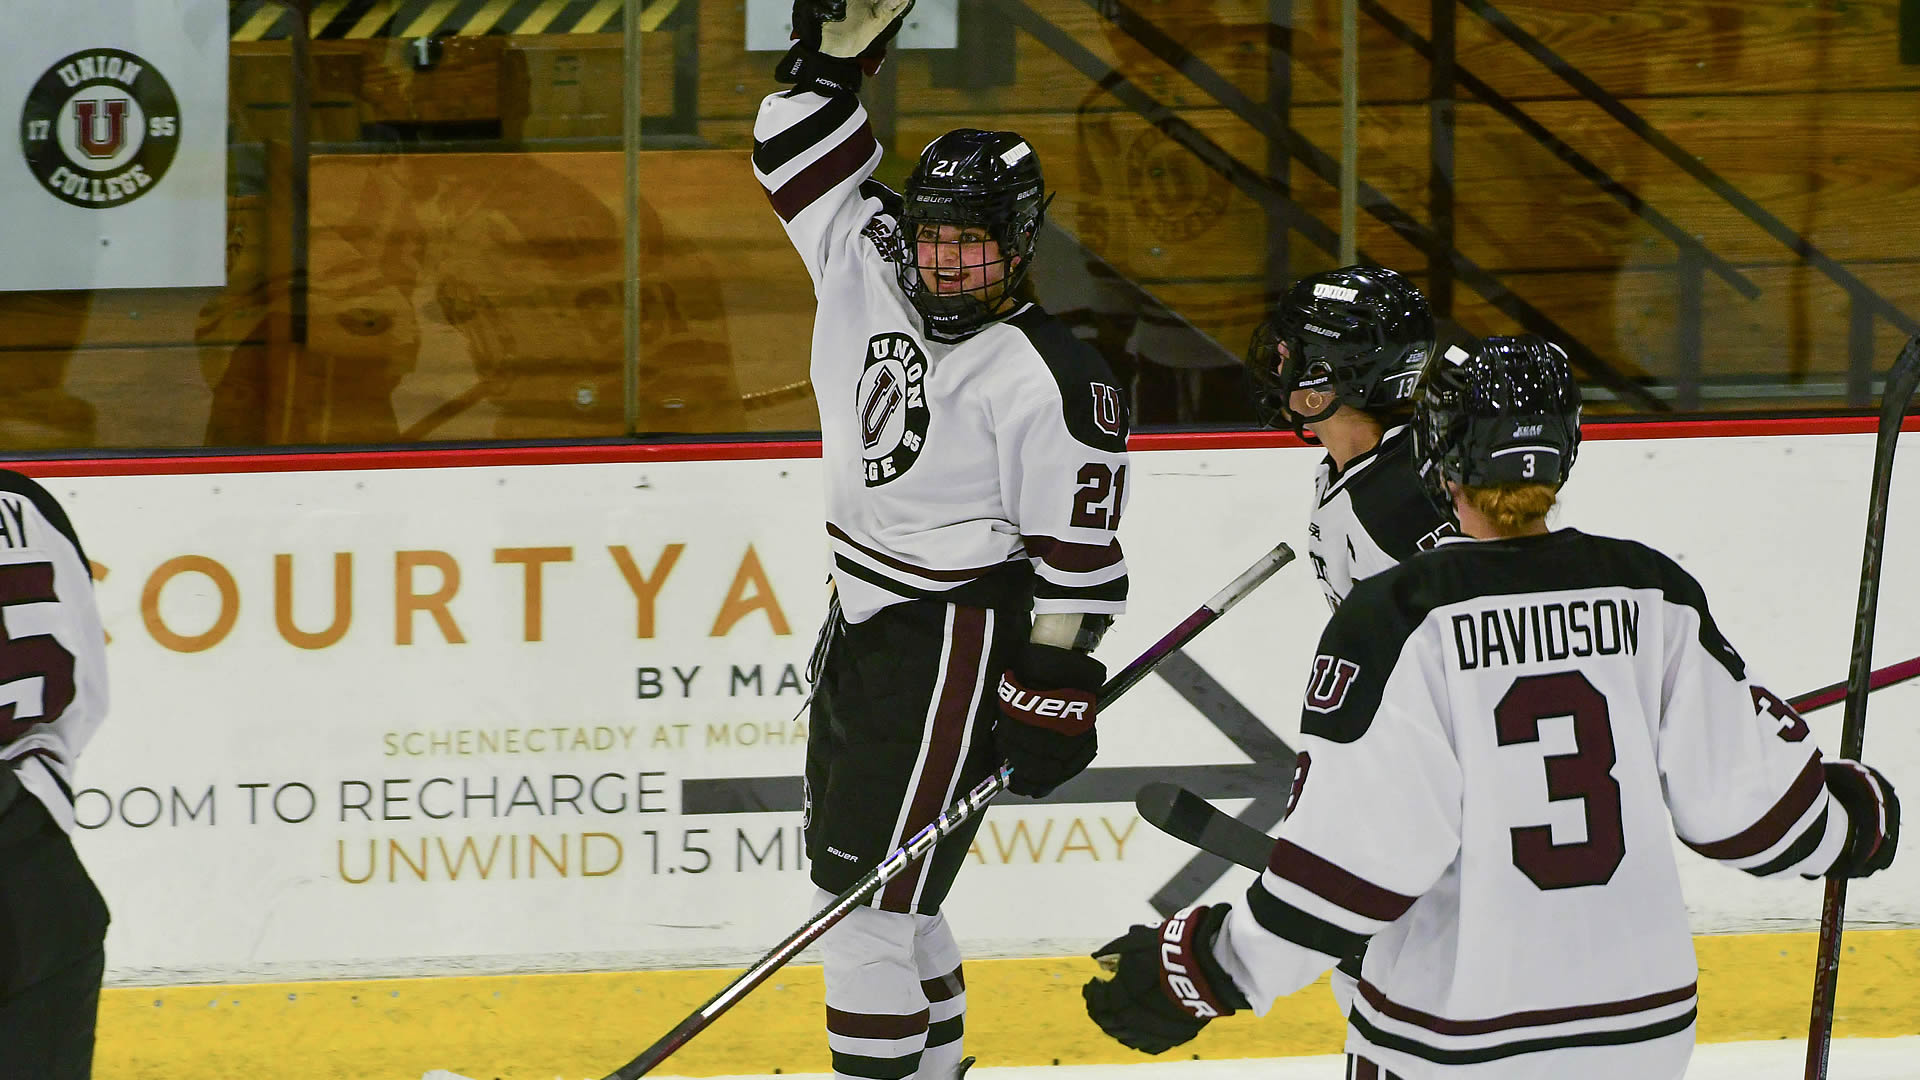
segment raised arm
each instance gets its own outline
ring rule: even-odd
[[[825,22],[815,0],[795,0],[794,21],[796,42],[776,68],[776,79],[793,87],[764,98],[754,129],[753,169],[817,288],[834,254],[866,225],[880,205],[879,192],[866,185],[883,154],[856,94],[863,76],[878,70],[888,42],[914,0],[847,0],[845,19]]]

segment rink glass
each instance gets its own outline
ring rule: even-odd
[[[1338,264],[1343,151],[1358,163],[1349,241],[1360,256],[1404,270],[1429,294],[1446,336],[1540,332],[1567,346],[1585,384],[1589,416],[1867,411],[1892,353],[1920,324],[1920,142],[1911,137],[1920,19],[1893,3],[1825,5],[1678,3],[1640,12],[1578,0],[1356,0],[1356,79],[1343,85],[1339,0],[921,0],[888,65],[862,92],[894,186],[925,142],[953,126],[1012,128],[1030,139],[1056,192],[1033,275],[1039,298],[1108,358],[1131,398],[1136,429],[1254,426],[1239,358],[1267,300],[1298,275]],[[811,432],[816,419],[807,369],[813,293],[749,169],[752,121],[786,31],[781,0],[519,0],[509,3],[235,0],[230,5],[224,287],[18,290],[0,293],[0,452],[764,436]]]

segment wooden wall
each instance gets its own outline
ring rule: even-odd
[[[261,176],[236,176],[229,217],[228,288],[0,295],[0,447],[184,445],[610,435],[621,431],[621,40],[618,35],[449,38],[437,68],[415,71],[405,42],[380,39],[315,43],[310,334],[304,348],[289,340],[285,151],[291,86],[284,41],[235,44],[232,60],[232,141],[268,147]],[[1905,311],[1919,316],[1920,70],[1897,63],[1898,3],[1684,0],[1646,10],[1579,0],[1510,0],[1500,9],[1726,182]],[[804,277],[753,183],[744,158],[772,56],[744,53],[740,5],[687,0],[643,43],[642,111],[661,148],[643,154],[643,427],[664,432],[810,428],[804,352],[813,311]],[[1014,128],[1034,142],[1058,197],[1052,216],[1094,255],[1219,342],[1220,349],[1177,355],[1133,333],[1131,300],[1094,313],[1102,336],[1135,372],[1215,365],[1239,352],[1264,303],[1267,215],[1256,201],[1031,35],[975,22],[964,66],[951,55],[901,52],[867,94],[893,152],[881,175],[896,182],[927,139],[960,124]],[[1623,370],[1660,380],[1685,367],[1676,351],[1678,291],[1673,244],[1464,90],[1454,122],[1455,241],[1462,254]],[[1466,9],[1458,9],[1458,63],[1740,270],[1761,292],[1751,300],[1709,276],[1699,369],[1709,378],[1775,373],[1832,383],[1847,367],[1848,294]],[[1362,16],[1362,179],[1418,221],[1428,220],[1429,65],[1373,19]],[[1257,175],[1268,170],[1263,134],[1119,30],[1087,0],[1024,0],[1027,7]],[[1267,0],[1135,0],[1132,8],[1259,107],[1269,98]],[[1290,121],[1301,134],[1338,159],[1338,2],[1298,0],[1291,42]],[[1425,278],[1426,255],[1363,211],[1362,252]],[[1337,229],[1336,190],[1295,161],[1284,179],[1306,212]],[[1453,316],[1475,334],[1514,330],[1489,298],[1458,285]],[[501,153],[365,153],[381,140],[494,140]],[[1428,0],[1378,0],[1419,36],[1432,35]],[[1333,259],[1294,233],[1287,273],[1329,266]],[[676,99],[675,59],[692,59],[692,100]],[[1070,258],[1038,270],[1068,284],[1087,273]],[[1141,416],[1174,418],[1144,380]],[[1876,330],[1882,364],[1901,337],[1882,320]]]

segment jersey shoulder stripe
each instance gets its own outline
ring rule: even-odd
[[[854,115],[860,105],[858,98],[851,95],[837,95],[823,99],[819,106],[767,139],[755,141],[752,159],[754,167],[762,173],[771,175],[813,147],[824,142]]]
[[[1353,680],[1337,708],[1322,711],[1309,707],[1302,712],[1302,731],[1338,742],[1351,742],[1363,736],[1377,708],[1388,675],[1396,665],[1408,641],[1433,611],[1479,598],[1609,588],[1659,590],[1670,602],[1691,608],[1697,613],[1701,646],[1737,680],[1745,677],[1744,663],[1716,627],[1699,584],[1669,557],[1638,542],[1563,529],[1544,535],[1489,541],[1450,539],[1433,550],[1359,582],[1326,625],[1318,653],[1356,664],[1362,674]]]
[[[26,475],[8,469],[0,469],[0,490],[27,498],[44,519],[72,545],[83,566],[88,566],[89,562],[77,533],[64,509],[42,485]]]
[[[1005,322],[1023,335],[1045,365],[1059,389],[1066,427],[1074,439],[1088,446],[1113,453],[1125,453],[1130,420],[1126,401],[1106,360],[1038,304],[1030,304]]]
[[[1454,531],[1421,488],[1414,459],[1410,429],[1401,428],[1392,433],[1378,446],[1369,466],[1352,474],[1343,487],[1350,499],[1355,518],[1381,551],[1397,562],[1404,562],[1431,545],[1431,538]]]
[[[802,211],[836,186],[879,158],[882,152],[868,123],[863,124],[841,142],[799,172],[783,186],[769,192],[769,199],[774,209],[784,221],[792,221]]]

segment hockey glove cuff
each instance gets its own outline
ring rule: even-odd
[[[1041,798],[1083,770],[1097,754],[1096,716],[1098,691],[1105,678],[1105,666],[1086,654],[1053,646],[1029,642],[1012,668],[1001,675],[996,694],[1002,715],[995,727],[995,743],[1002,757],[1014,769],[1007,786],[1016,795]]]
[[[1189,907],[1156,924],[1138,925],[1092,954],[1113,977],[1090,980],[1082,989],[1088,1015],[1105,1033],[1128,1047],[1156,1055],[1192,1040],[1209,1021],[1249,1007],[1248,1002],[1213,956],[1213,944],[1231,909],[1229,904]]]
[[[1892,785],[1875,769],[1854,761],[1841,759],[1823,762],[1828,791],[1847,811],[1849,826],[1847,843],[1827,876],[1853,878],[1865,877],[1890,865],[1897,849],[1900,824],[1900,803]]]
[[[802,90],[813,90],[827,96],[857,93],[863,77],[876,74],[884,62],[886,46],[898,32],[915,0],[795,0],[792,17],[794,45],[775,67],[775,80]]]

